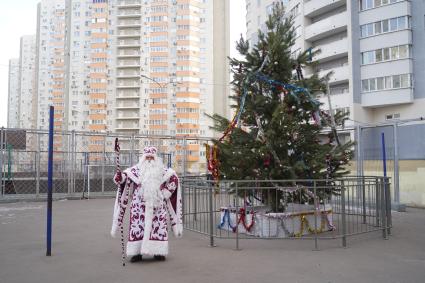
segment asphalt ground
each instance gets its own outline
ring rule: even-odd
[[[0,203],[0,283],[73,282],[120,282],[274,282],[368,282],[375,283],[384,282],[421,283],[425,282],[425,210],[408,208],[406,213],[393,212],[393,225],[392,234],[388,240],[383,240],[382,233],[378,232],[348,238],[348,248],[341,248],[341,240],[319,241],[319,251],[314,250],[314,243],[309,240],[240,240],[240,250],[234,250],[236,243],[232,240],[216,240],[217,247],[209,247],[209,237],[192,232],[186,231],[182,239],[170,238],[170,253],[165,262],[156,261],[148,257],[137,263],[128,263],[124,268],[121,264],[121,246],[118,239],[112,239],[109,234],[113,207],[113,199],[92,199],[88,200],[65,200],[53,202],[53,232],[52,257],[46,257],[46,203],[40,202]]]

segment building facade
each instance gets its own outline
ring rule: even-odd
[[[34,117],[32,111],[35,98],[35,51],[36,39],[34,35],[29,35],[25,36],[22,36],[20,42],[20,46],[19,79],[20,83],[19,88],[19,127],[22,128],[29,129],[34,128],[35,124]]]
[[[162,152],[170,154],[173,160],[181,163],[184,158],[190,163],[187,169],[204,171],[205,161],[205,150],[203,144],[195,139],[201,137],[213,137],[212,120],[205,115],[217,113],[228,117],[230,112],[228,99],[229,93],[229,5],[228,1],[198,0],[43,0],[38,4],[37,31],[35,47],[35,105],[30,112],[35,122],[33,128],[48,130],[50,104],[55,107],[54,122],[56,131],[88,131],[98,133],[114,132],[126,134],[186,137],[185,141],[165,140],[148,143],[158,146]],[[101,152],[105,146],[112,147],[111,141],[105,141],[100,134],[83,141],[84,150],[91,152]],[[55,150],[65,149],[73,145],[59,135],[54,141]],[[132,147],[139,148],[144,145],[131,144],[130,140],[122,139],[121,144],[123,151]],[[47,144],[47,139],[40,139],[40,146],[44,148]],[[98,158],[91,154],[90,159]]]
[[[378,123],[396,119],[411,119],[423,115],[425,86],[423,81],[425,66],[423,50],[425,46],[425,38],[424,21],[425,5],[423,1],[387,0],[340,0],[336,1],[324,0],[307,1],[293,0],[283,0],[287,12],[294,16],[294,26],[297,37],[293,52],[305,51],[309,48],[320,49],[321,53],[314,58],[318,63],[316,70],[321,76],[333,71],[329,84],[333,109],[349,111],[351,122],[356,121],[362,123]],[[264,29],[265,15],[271,11],[273,0],[247,0],[247,38],[254,44],[257,39],[256,34],[258,29]],[[321,98],[325,108],[329,105],[325,98]],[[307,75],[313,70],[306,70]]]
[[[229,3],[218,1],[183,0],[154,0],[150,1],[132,0],[119,0],[116,5],[116,93],[115,102],[116,112],[114,126],[115,132],[155,135],[169,135],[188,138],[187,145],[178,144],[174,141],[158,141],[156,145],[163,151],[172,154],[177,162],[185,158],[189,163],[188,169],[199,170],[199,162],[205,157],[205,150],[198,141],[190,140],[191,137],[212,136],[213,132],[209,128],[213,122],[204,114],[220,113],[227,116],[229,107],[227,102],[228,94],[229,71],[226,57],[229,53]],[[123,144],[124,148],[131,145]]]
[[[20,87],[19,58],[9,59],[8,85],[8,111],[7,128],[19,128],[19,107]]]

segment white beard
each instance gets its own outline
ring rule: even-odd
[[[162,203],[163,197],[160,187],[162,183],[164,168],[162,161],[157,156],[154,160],[150,160],[142,159],[139,164],[140,168],[140,179],[143,192],[143,198],[146,202],[146,204],[153,207],[157,207]]]

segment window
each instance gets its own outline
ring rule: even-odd
[[[409,75],[407,74],[403,74],[401,75],[400,76],[400,86],[401,88],[405,88],[410,86],[409,77]]]
[[[410,27],[410,24],[408,16],[404,16],[400,17],[388,19],[387,19],[380,21],[363,25],[360,27],[361,37],[366,37],[375,35],[392,31],[395,31],[405,29]]]
[[[376,50],[375,53],[375,61],[377,62],[381,62],[382,60],[382,49],[378,49],[380,50]]]
[[[384,88],[384,77],[379,77],[378,79],[377,77],[377,82],[376,87],[377,85],[377,90],[383,90]]]
[[[364,92],[368,92],[369,90],[369,80],[362,80],[362,91]]]
[[[403,0],[359,0],[360,8],[361,11],[379,7],[385,5],[392,4],[398,2],[405,1]]]
[[[400,45],[402,46],[386,47],[388,48],[379,49],[372,51],[368,51],[364,52],[361,54],[362,62],[363,65],[367,64],[383,62],[384,61],[394,60],[401,59],[409,58],[410,56],[410,46],[408,45]]]
[[[387,114],[385,115],[385,119],[388,120],[399,119],[400,117],[400,113],[396,113],[392,114]]]
[[[362,80],[362,91],[363,93],[375,91],[386,90],[405,88],[408,88],[412,86],[411,78],[411,74],[399,74],[401,75],[396,75],[383,77],[373,78]]]

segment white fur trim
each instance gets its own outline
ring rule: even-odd
[[[173,169],[169,168],[168,168],[164,174],[163,177],[162,181],[165,182],[167,182],[171,176],[176,175],[177,175],[175,171]]]
[[[168,255],[168,241],[156,241],[150,240],[146,242],[144,240],[142,243],[141,254],[150,255],[161,255],[165,256]]]
[[[152,229],[153,210],[154,210],[153,206],[146,203],[145,210],[145,216],[144,231],[142,243],[142,246],[147,246],[147,243],[150,242],[150,236]]]
[[[142,241],[128,241],[127,243],[127,247],[126,252],[127,256],[132,256],[140,254],[141,252]]]
[[[162,191],[163,197],[163,198],[167,200],[171,197],[172,193],[168,190],[164,190]]]
[[[111,232],[110,232],[112,237],[115,238],[117,237],[118,231],[118,226],[119,228],[118,221],[120,209],[120,205],[118,204],[118,200],[119,192],[117,189],[116,199],[115,200],[113,216]]]
[[[139,177],[134,175],[131,171],[133,169],[135,169],[139,174],[140,170],[140,169],[138,165],[135,165],[135,166],[128,168],[124,171],[124,175],[125,174],[132,180],[135,184],[140,185],[140,182]]]
[[[114,176],[113,181],[116,185],[122,184],[126,181],[127,175],[126,173],[122,173],[121,175],[122,177],[120,183],[116,182],[115,179],[117,175],[117,172]]]

